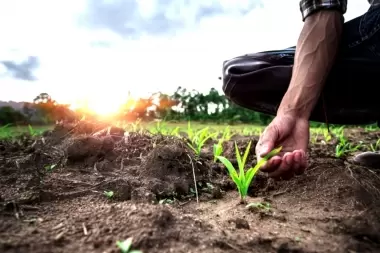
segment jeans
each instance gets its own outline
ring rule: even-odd
[[[344,23],[341,44],[338,51],[337,58],[329,74],[322,92],[309,120],[334,124],[350,124],[354,125],[376,123],[380,120],[380,24],[380,6],[372,7],[363,15]],[[282,50],[268,51],[244,55],[223,62],[223,91],[228,99],[236,104],[249,109],[271,115],[276,115],[277,109],[290,83],[295,52],[295,46]]]

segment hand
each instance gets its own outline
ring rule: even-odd
[[[306,153],[309,141],[309,124],[308,120],[297,117],[293,115],[277,115],[271,123],[266,128],[260,138],[256,146],[256,154],[259,159],[263,157],[276,147],[282,146],[281,153],[271,158],[261,169],[264,172],[268,172],[268,176],[278,180],[278,179],[289,180],[295,175],[303,174],[307,166],[307,160]]]

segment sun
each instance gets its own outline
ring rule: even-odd
[[[84,112],[88,112],[103,117],[108,117],[113,116],[119,113],[121,108],[126,102],[125,100],[118,99],[112,98],[108,98],[110,99],[82,99],[73,103],[72,103],[70,108],[73,110],[79,110]]]
[[[120,111],[120,107],[121,107],[123,103],[121,101],[103,100],[101,101],[91,101],[88,105],[88,109],[96,114],[97,114],[100,116],[111,116],[118,113]]]

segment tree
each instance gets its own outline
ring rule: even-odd
[[[5,107],[0,107],[0,125],[14,124],[17,123],[26,123],[27,121],[26,117],[19,111],[15,110],[13,107],[9,106],[3,106]]]

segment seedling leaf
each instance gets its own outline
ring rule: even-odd
[[[131,237],[123,241],[117,241],[116,243],[119,248],[120,249],[122,253],[128,253],[131,247],[133,238]]]
[[[239,188],[240,186],[240,182],[239,177],[234,167],[230,161],[226,158],[222,156],[217,156],[217,157],[226,167],[232,179]]]

